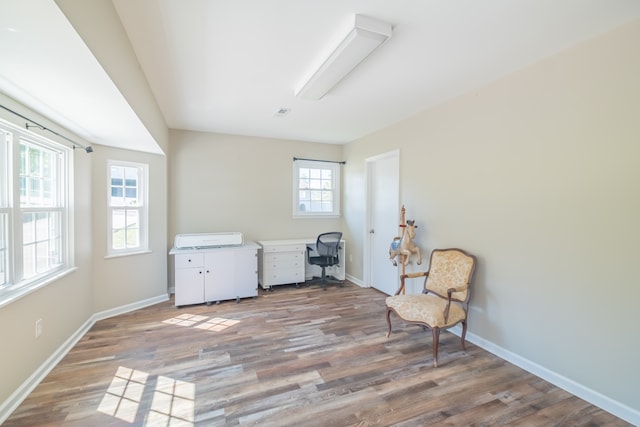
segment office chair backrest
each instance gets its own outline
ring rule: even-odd
[[[342,232],[329,232],[321,234],[317,237],[316,249],[319,255],[325,257],[333,257],[338,258],[340,241],[342,236]]]

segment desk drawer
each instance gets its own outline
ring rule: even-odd
[[[190,253],[188,254],[179,254],[175,255],[175,268],[181,268],[204,267],[204,253]]]
[[[304,270],[282,270],[267,272],[265,274],[267,282],[271,285],[285,284],[292,283],[300,283],[304,282]]]
[[[265,253],[273,253],[300,252],[304,253],[306,250],[306,244],[292,244],[290,245],[284,245],[264,246],[263,249]]]
[[[303,253],[295,253],[291,252],[289,253],[268,253],[264,255],[264,262],[265,268],[271,267],[274,268],[292,268],[295,266],[304,266],[305,258]]]

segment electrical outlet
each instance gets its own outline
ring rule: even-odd
[[[39,338],[42,333],[42,319],[37,319],[35,323],[35,337],[38,338]]]

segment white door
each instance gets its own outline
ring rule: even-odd
[[[389,295],[394,294],[398,288],[399,280],[397,267],[394,267],[389,257],[389,247],[394,237],[398,235],[400,217],[399,186],[399,150],[366,159],[367,185],[367,205],[368,215],[366,234],[366,247],[365,258],[368,262],[365,266],[366,282],[375,288]]]

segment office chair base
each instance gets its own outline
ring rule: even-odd
[[[336,278],[332,276],[318,277],[314,276],[311,280],[304,283],[308,286],[320,283],[323,289],[323,290],[327,290],[327,285],[332,284],[337,284],[340,288],[344,287],[344,281]]]

